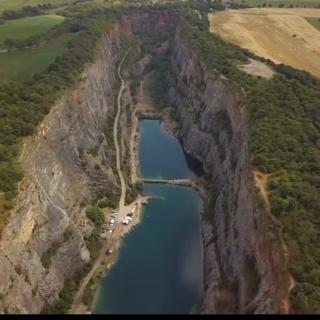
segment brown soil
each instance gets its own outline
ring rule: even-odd
[[[267,206],[268,211],[271,212],[271,208],[270,203],[268,198],[268,194],[267,187],[268,179],[270,175],[268,175],[256,170],[253,171],[256,185],[260,191],[261,195]]]
[[[258,188],[267,207],[267,211],[272,221],[276,220],[274,216],[272,215],[270,202],[268,196],[267,184],[269,179],[271,175],[269,174],[265,174],[259,171],[255,170],[253,172],[256,185]],[[282,307],[282,312],[286,314],[290,313],[290,294],[295,285],[295,281],[288,271],[286,274],[287,278],[283,279],[283,286],[288,287],[288,291],[286,293],[286,297],[281,301]],[[289,253],[286,245],[283,239],[282,231],[279,235],[282,249],[284,253],[285,262],[287,266],[289,258]]]
[[[209,14],[210,27],[210,31],[217,33],[227,40],[248,49],[258,55],[263,57],[268,58],[276,63],[282,63],[290,65],[296,68],[308,71],[316,76],[320,77],[320,32],[309,23],[305,18],[308,17],[320,17],[320,9],[294,9],[267,8],[263,9],[228,10],[217,13]]]

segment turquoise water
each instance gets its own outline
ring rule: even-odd
[[[183,178],[194,178],[197,176],[196,172],[201,173],[201,169],[196,162],[186,156],[180,143],[177,139],[169,134],[161,125],[159,120],[147,120],[140,120],[140,171],[142,176],[146,178],[160,178],[164,179]]]
[[[143,186],[144,194],[152,197],[144,209],[142,222],[124,239],[119,255],[119,259],[101,283],[101,288],[96,307],[95,313],[104,314],[180,314],[190,313],[194,305],[201,301],[202,291],[202,248],[200,224],[200,213],[202,202],[198,193],[191,189],[186,187],[162,184],[153,184],[145,183]],[[177,178],[186,178],[195,177],[196,173],[192,171],[179,142],[167,134],[158,121],[152,120],[143,120],[140,124],[141,135],[140,148],[140,160],[142,173],[148,177]],[[155,151],[155,143],[159,150]],[[166,160],[161,158],[166,155]]]

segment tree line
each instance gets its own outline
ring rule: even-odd
[[[53,8],[53,6],[50,2],[46,4],[39,4],[36,6],[30,6],[30,5],[22,7],[22,9],[20,10],[4,10],[0,17],[0,23],[4,23],[7,20],[12,20],[19,19],[27,17],[36,16],[45,14],[45,11]]]

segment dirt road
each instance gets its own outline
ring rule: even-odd
[[[121,154],[118,139],[118,130],[119,120],[121,113],[121,102],[122,96],[125,86],[125,82],[121,75],[121,68],[127,54],[127,52],[126,52],[121,60],[117,70],[119,79],[120,79],[121,83],[120,89],[118,93],[117,102],[117,113],[115,118],[113,131],[114,137],[114,143],[116,151],[116,164],[118,175],[120,180],[121,188],[121,194],[119,202],[119,211],[124,207],[126,192],[126,187],[125,182],[121,168]]]

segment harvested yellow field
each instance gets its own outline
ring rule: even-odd
[[[293,9],[285,8],[265,8],[257,9],[234,10],[230,10],[209,14],[210,27],[210,31],[221,35],[226,40],[248,49],[258,55],[263,57],[268,58],[276,63],[283,63],[294,67],[300,69],[308,71],[316,76],[320,77],[320,32],[305,19],[307,17],[320,17],[320,9],[309,9],[297,8]]]

